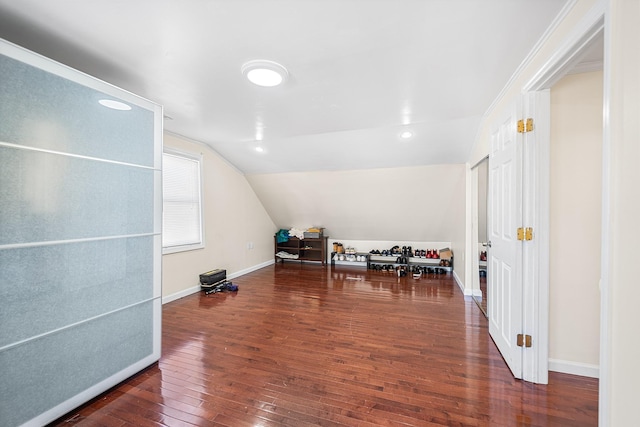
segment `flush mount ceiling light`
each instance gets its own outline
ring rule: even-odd
[[[257,85],[265,87],[270,87],[277,86],[286,82],[288,75],[288,71],[281,65],[275,62],[267,60],[253,60],[246,63],[242,66],[241,70],[248,80]]]
[[[414,134],[410,131],[403,131],[400,135],[400,137],[404,139],[408,139],[412,137],[413,135]]]
[[[133,108],[129,105],[122,102],[111,99],[100,99],[98,102],[102,105],[108,108],[116,110],[127,111],[132,109]]]

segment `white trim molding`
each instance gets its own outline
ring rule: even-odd
[[[457,273],[454,269],[453,274],[453,276],[464,296],[472,296],[472,289],[470,288],[465,288],[464,284],[457,274]]]
[[[275,263],[275,259],[271,259],[269,260],[264,262],[250,267],[228,275],[227,279],[231,280],[236,278],[250,273],[274,264]]]
[[[162,303],[163,305],[174,301],[193,294],[199,292],[201,289],[199,284],[183,290],[173,294],[166,296],[162,296]]]
[[[548,361],[549,370],[555,372],[563,373],[587,377],[594,378],[599,378],[599,367],[598,365],[562,360],[549,358]]]
[[[582,58],[582,54],[588,50],[595,42],[598,36],[602,35],[604,30],[604,15],[605,5],[603,1],[600,1],[586,14],[571,34],[534,76],[524,86],[522,90],[523,93],[551,88],[558,80],[566,75]]]
[[[582,62],[578,64],[572,69],[567,72],[567,74],[577,74],[590,72],[601,71],[603,70],[604,62],[602,61],[591,61],[587,62]]]

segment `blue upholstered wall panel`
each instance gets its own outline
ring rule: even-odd
[[[0,241],[0,426],[44,425],[158,359],[160,355],[160,320],[161,194],[160,163],[162,146],[161,107],[0,40]],[[132,107],[129,111],[110,110],[97,102],[101,99],[119,100]]]

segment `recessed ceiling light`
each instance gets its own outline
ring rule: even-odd
[[[409,131],[403,131],[400,135],[401,138],[406,139],[411,138],[413,135],[413,133]]]
[[[130,110],[133,108],[131,106],[122,102],[111,99],[102,99],[98,101],[98,102],[102,105],[108,108],[117,110],[126,111]]]
[[[270,87],[277,86],[284,83],[288,77],[288,71],[281,65],[275,62],[267,60],[253,60],[246,63],[242,66],[241,70],[248,80],[257,85],[265,87]]]

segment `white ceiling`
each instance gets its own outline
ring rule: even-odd
[[[470,154],[480,119],[568,0],[91,0],[0,0],[0,37],[81,70],[165,106],[165,130],[208,144],[246,174],[317,170],[346,170],[465,162]],[[268,59],[284,64],[291,76],[284,87],[260,88],[243,79],[240,69],[244,62],[254,59]],[[415,136],[403,142],[398,135],[406,128]],[[258,144],[266,149],[262,154],[254,150]]]

